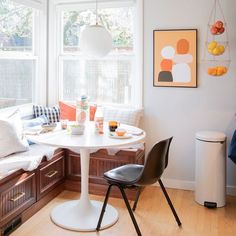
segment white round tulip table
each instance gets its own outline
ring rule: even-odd
[[[110,136],[107,123],[104,124],[104,135],[96,134],[94,130],[94,122],[91,122],[86,125],[85,131],[83,135],[71,135],[65,130],[58,128],[53,132],[39,135],[28,135],[27,138],[33,142],[46,145],[62,148],[66,148],[80,154],[81,162],[81,194],[79,200],[66,201],[65,203],[60,204],[53,209],[51,213],[51,220],[57,225],[68,230],[81,231],[95,231],[103,203],[99,201],[90,200],[88,188],[90,154],[91,150],[105,148],[121,147],[142,142],[145,138],[145,132],[133,126],[122,125],[120,126],[128,131],[130,137],[119,139]],[[103,229],[113,225],[118,219],[118,213],[115,208],[108,204],[104,216],[101,227]]]

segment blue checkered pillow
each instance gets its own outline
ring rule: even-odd
[[[56,106],[52,107],[47,107],[39,105],[33,105],[33,109],[35,118],[40,117],[38,116],[45,115],[48,119],[50,123],[52,123],[59,122],[60,116],[60,111],[59,107]]]

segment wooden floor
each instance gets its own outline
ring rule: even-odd
[[[169,194],[182,222],[182,228],[178,227],[166,201],[159,187],[150,187],[145,189],[140,198],[140,201],[137,209],[135,215],[143,236],[167,236],[171,235],[176,236],[180,235],[193,236],[236,236],[236,197],[227,197],[227,206],[223,208],[213,209],[207,209],[194,202],[194,193],[190,191],[167,189]],[[90,236],[135,236],[136,234],[130,218],[123,202],[123,200],[111,198],[109,202],[118,209],[120,216],[119,221],[113,226],[105,230],[98,232],[82,233],[65,230],[53,224],[49,217],[52,208],[58,204],[70,199],[77,199],[80,194],[73,192],[65,191],[53,200],[13,233],[12,236]],[[98,200],[103,200],[103,197],[91,195],[91,199]]]

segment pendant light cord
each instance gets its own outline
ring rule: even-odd
[[[98,4],[97,0],[96,1],[96,25],[98,25]]]

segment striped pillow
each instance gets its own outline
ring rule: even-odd
[[[39,105],[33,105],[33,109],[35,118],[40,117],[38,116],[45,115],[48,119],[50,123],[53,123],[61,121],[59,120],[60,115],[60,111],[59,107],[56,106],[52,107],[47,107]]]

